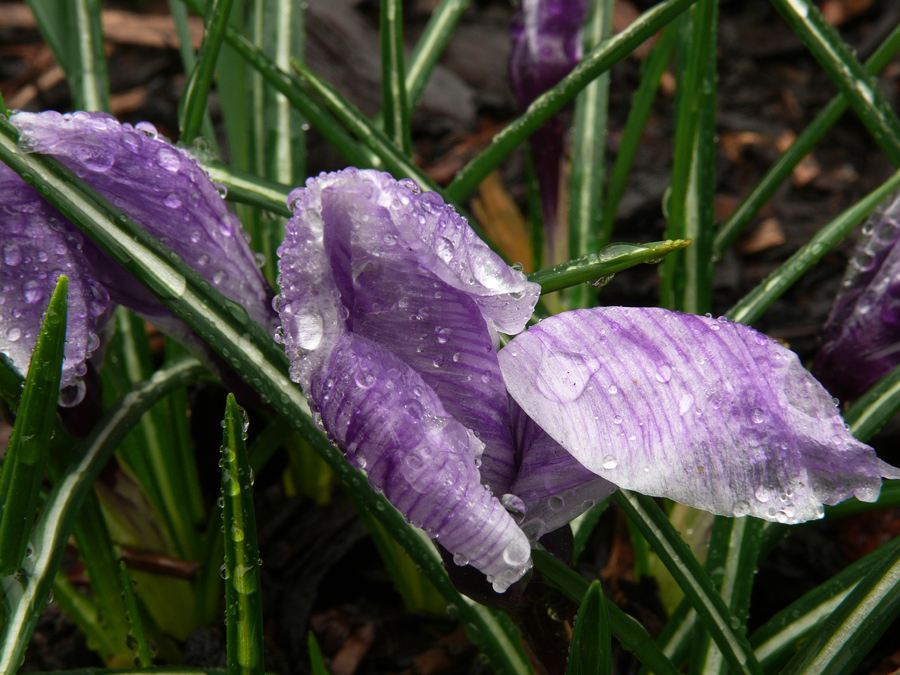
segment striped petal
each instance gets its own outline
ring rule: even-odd
[[[109,297],[83,252],[84,240],[78,232],[66,227],[61,216],[8,167],[0,164],[0,203],[4,204],[0,218],[0,349],[23,375],[27,372],[44,312],[60,275],[65,275],[69,278],[67,331],[61,387],[71,390],[60,400],[73,405],[79,402],[83,393],[78,379],[86,373],[85,362],[99,345],[100,320],[109,306]]]
[[[569,312],[550,318],[516,338],[500,354],[501,368],[511,394],[523,409],[586,468],[619,486],[726,515],[751,515],[790,524],[822,516],[824,504],[833,504],[854,495],[865,502],[875,500],[883,477],[900,478],[900,472],[878,459],[873,450],[850,436],[828,392],[800,365],[796,355],[749,327],[720,320],[657,309],[613,307]]]
[[[195,269],[230,299],[244,306],[252,320],[267,326],[275,324],[269,301],[270,293],[237,218],[229,212],[221,196],[197,162],[184,150],[177,148],[159,137],[151,125],[144,123],[136,127],[120,123],[107,114],[79,112],[65,115],[53,112],[15,114],[9,119],[20,131],[22,144],[28,149],[55,157]],[[94,267],[106,276],[105,284],[113,300],[140,312],[143,304],[151,315],[165,311],[161,303],[151,298],[142,287],[114,263],[104,256],[104,262]]]
[[[494,579],[495,589],[504,589],[523,574],[530,564],[527,539],[485,486],[504,493],[516,476],[507,398],[494,348],[497,331],[521,331],[532,311],[540,290],[488,249],[459,215],[434,193],[421,193],[412,181],[396,181],[386,174],[350,169],[312,179],[289,197],[294,216],[288,223],[285,241],[279,250],[282,293],[278,302],[282,323],[281,336],[290,359],[292,377],[303,386],[313,407],[320,410],[324,427],[350,456],[363,459],[371,480],[412,521],[423,525],[462,561],[468,561]],[[421,475],[389,468],[413,463],[421,468]],[[422,455],[422,447],[434,447],[434,457]],[[440,502],[449,499],[458,506],[451,511]]]
[[[813,372],[833,394],[844,399],[856,399],[873,384],[900,363],[900,249],[896,245],[900,238],[900,193],[895,193],[867,221],[863,228],[863,234],[850,261],[837,298],[823,330],[824,342],[813,364]]]

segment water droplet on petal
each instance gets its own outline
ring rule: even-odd
[[[603,460],[602,466],[604,469],[611,470],[617,468],[617,462],[616,458],[611,455],[607,455]]]
[[[672,370],[670,366],[666,364],[662,364],[658,366],[656,373],[656,378],[658,382],[663,383],[667,383],[671,380],[672,374]]]

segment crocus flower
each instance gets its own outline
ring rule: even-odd
[[[824,341],[812,367],[816,375],[833,394],[843,399],[855,399],[865,392],[869,387],[900,363],[900,248],[895,246],[900,238],[900,193],[894,193],[867,220],[862,229],[863,234],[849,263],[839,292],[823,330]]]
[[[244,306],[252,319],[268,326],[273,318],[267,299],[270,294],[238,221],[226,208],[224,200],[197,162],[186,152],[161,139],[151,124],[123,125],[105,113],[17,113],[9,119],[21,132],[20,144],[30,150],[54,156],[198,271],[228,297]],[[0,163],[0,201],[3,205],[0,227],[0,349],[22,373],[26,372],[43,313],[59,275],[69,276],[69,307],[62,387],[75,387],[86,370],[85,362],[100,344],[99,334],[111,300],[129,307],[161,328],[185,340],[193,334],[159,301],[6,166]],[[68,404],[78,403],[78,395],[68,398]]]
[[[830,395],[801,367],[795,355],[753,329],[725,321],[656,309],[606,308],[568,312],[542,321],[496,352],[498,333],[521,332],[532,313],[540,289],[494,254],[439,196],[379,172],[350,169],[312,179],[289,196],[293,213],[280,254],[282,326],[278,334],[291,361],[291,375],[302,386],[321,426],[411,523],[421,526],[461,563],[479,568],[501,593],[530,567],[530,542],[560,526],[621,486],[729,515],[752,515],[789,524],[821,516],[823,507],[854,495],[869,502],[878,496],[882,476],[900,476],[848,433]]]
[[[588,4],[583,0],[523,0],[520,11],[511,21],[512,49],[510,59],[510,76],[513,92],[523,110],[540,95],[555,85],[573,69],[582,56],[582,43],[581,28],[585,18]],[[550,265],[561,261],[555,259],[559,242],[556,231],[557,205],[559,197],[560,163],[563,152],[563,140],[566,126],[563,114],[554,116],[532,136],[531,145],[541,196],[546,241]]]

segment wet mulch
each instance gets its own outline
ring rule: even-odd
[[[452,618],[407,616],[352,508],[340,497],[324,508],[283,495],[277,459],[257,481],[269,671],[307,673],[306,634],[315,631],[335,675],[382,673],[451,674],[488,672]],[[752,0],[721,4],[716,214],[723,221],[779,154],[836,93],[836,88],[766,1]],[[719,267],[715,280],[714,313],[722,313],[780,265],[822,225],[884,181],[893,170],[856,118],[848,113],[779,191]],[[438,182],[445,182],[517,112],[506,77],[510,7],[500,0],[477,0],[465,16],[413,120],[416,159]],[[113,87],[113,112],[126,122],[151,121],[168,137],[177,137],[177,102],[185,80],[165,2],[107,3],[104,17]],[[900,514],[890,511],[801,528],[774,551],[758,574],[750,627],[760,624],[777,609],[900,531]],[[370,115],[380,109],[376,1],[310,0],[308,62]],[[63,73],[39,35],[23,2],[0,2],[0,86],[8,106],[24,110],[69,109],[70,97]],[[665,79],[621,206],[614,239],[639,242],[661,239],[665,226],[660,204],[668,182],[673,133],[673,80]],[[788,343],[805,360],[814,355],[819,330],[830,308],[854,237],[827,256],[760,320],[757,327]],[[579,568],[588,576],[603,576],[612,597],[654,632],[664,623],[653,583],[630,578],[627,537],[613,510],[604,516]],[[825,0],[820,7],[864,59],[900,20],[900,5],[892,0]],[[100,665],[68,621],[51,605],[38,623],[24,670],[45,670]],[[620,274],[600,292],[604,304],[656,305],[659,285],[656,269],[647,266]],[[612,69],[609,157],[614,157],[639,75],[639,61],[630,59]],[[187,663],[224,666],[224,634],[221,626],[199,629],[183,646]],[[523,156],[511,157],[482,197],[523,202],[525,189]],[[894,628],[860,666],[859,673],[886,674],[900,667],[900,634]],[[310,133],[309,173],[342,168],[341,157]],[[408,40],[418,35],[437,0],[411,0],[406,7]],[[890,100],[900,109],[900,60],[892,61],[880,81]],[[195,413],[201,466],[215,467],[217,451]],[[616,24],[622,26],[652,2],[617,2]],[[884,458],[898,464],[897,443],[889,438],[877,444]],[[635,662],[625,653],[617,654],[616,673],[636,672]],[[195,391],[195,399],[212,398],[218,415],[220,390]],[[203,27],[195,20],[193,34],[198,43]]]

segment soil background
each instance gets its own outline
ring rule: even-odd
[[[315,631],[335,675],[390,673],[489,673],[452,618],[407,615],[352,508],[340,496],[323,508],[285,496],[279,476],[284,464],[277,459],[256,481],[268,652],[267,671],[283,673],[307,673],[306,633]],[[772,7],[763,0],[724,0],[720,10],[716,218],[723,222],[785,147],[838,91]],[[886,180],[894,170],[853,114],[848,112],[783,186],[719,266],[715,279],[714,314],[721,314],[767,276],[828,221]],[[473,0],[414,118],[415,158],[434,179],[444,184],[518,112],[507,81],[508,23],[514,9],[504,0]],[[152,121],[165,136],[177,138],[177,103],[185,82],[166,2],[104,2],[114,114],[125,122]],[[782,606],[900,531],[900,514],[888,511],[801,529],[776,548],[758,575],[750,629]],[[309,1],[307,61],[370,116],[380,108],[377,26],[378,8],[376,0],[313,0]],[[24,2],[0,2],[0,88],[10,109],[70,111],[71,97],[62,71],[36,29]],[[669,180],[673,135],[673,79],[665,76],[616,223],[614,241],[644,242],[662,239],[665,222],[660,205]],[[811,358],[852,248],[853,235],[816,266],[755,325],[790,346],[805,361]],[[628,566],[630,545],[619,515],[611,509],[598,526],[580,568],[590,578],[602,577],[612,596],[654,632],[665,622],[652,581],[635,582]],[[864,60],[900,20],[900,4],[894,0],[824,0],[819,7]],[[51,604],[38,625],[24,671],[101,666],[69,621]],[[659,281],[655,267],[646,266],[621,273],[599,292],[603,305],[657,305]],[[611,166],[639,77],[640,60],[631,57],[612,69],[608,154]],[[195,391],[192,425],[198,432],[198,459],[215,481],[217,446],[209,447],[209,428],[219,428],[221,391]],[[481,189],[482,203],[525,203],[525,161],[520,151],[501,168],[498,180]],[[186,663],[224,667],[224,632],[221,625],[198,630],[184,645]],[[885,674],[900,669],[900,634],[895,626],[859,667],[858,673]],[[311,131],[308,173],[344,168],[340,157]],[[406,4],[406,37],[412,46],[437,0],[412,0]],[[879,80],[894,108],[900,110],[900,59],[893,60]],[[616,24],[620,29],[653,2],[616,2]],[[898,464],[897,439],[887,436],[875,442],[881,456]],[[636,673],[636,663],[624,652],[616,657],[617,673]],[[203,28],[197,19],[193,27],[198,43]]]

